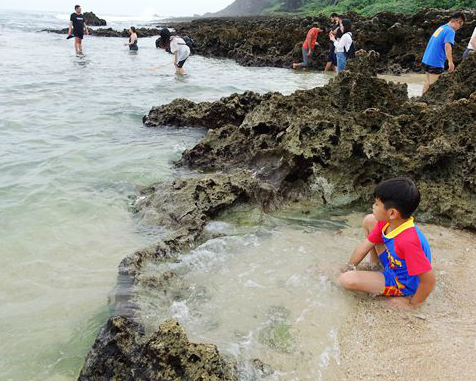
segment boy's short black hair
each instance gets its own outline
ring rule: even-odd
[[[74,9],[76,10],[82,6],[78,5],[75,5],[75,8]]]
[[[410,218],[412,214],[417,208],[420,202],[420,193],[414,182],[407,178],[401,177],[386,180],[377,185],[374,191],[373,196],[381,201],[386,209],[393,208],[397,209],[400,213],[402,218],[406,219]]]
[[[456,12],[451,15],[450,20],[455,20],[460,19],[464,22],[462,23],[466,23],[466,17],[464,13],[460,12]]]
[[[329,16],[333,18],[338,17],[338,14],[334,12]]]

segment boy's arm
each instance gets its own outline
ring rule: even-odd
[[[353,254],[349,260],[349,264],[356,266],[362,261],[369,252],[372,249],[377,245],[373,243],[367,239],[366,240],[361,242],[354,250]]]
[[[423,303],[434,289],[435,288],[436,280],[435,276],[432,270],[418,275],[420,283],[414,296],[411,298],[410,303],[413,307],[416,307]]]

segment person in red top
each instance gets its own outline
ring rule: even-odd
[[[312,54],[316,46],[318,46],[317,38],[319,34],[325,32],[325,28],[312,27],[308,32],[305,40],[302,47],[303,62],[299,63],[293,63],[293,69],[297,69],[302,68],[307,69],[309,66],[309,58]]]
[[[392,301],[395,305],[408,309],[417,307],[423,303],[434,289],[436,281],[431,267],[431,253],[429,245],[424,235],[415,224],[411,216],[418,206],[420,201],[420,194],[417,187],[409,178],[396,178],[384,181],[375,188],[374,195],[373,213],[364,218],[363,225],[367,238],[357,246],[349,261],[349,271],[340,275],[339,281],[343,287],[350,290],[359,291],[386,296],[408,297],[410,298],[397,298]],[[384,267],[382,271],[355,271],[355,267],[369,254],[373,264]]]

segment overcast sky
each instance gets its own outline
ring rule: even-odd
[[[233,0],[128,0],[98,0],[94,1],[90,0],[85,1],[79,0],[74,0],[71,2],[63,0],[0,0],[0,9],[30,10],[67,12],[68,13],[74,9],[74,5],[78,4],[82,6],[83,11],[93,11],[100,16],[103,15],[123,15],[140,16],[152,14],[156,14],[166,16],[184,16],[217,11],[222,9],[233,2]]]

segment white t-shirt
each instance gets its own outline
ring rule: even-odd
[[[471,44],[471,40],[475,37],[476,37],[476,27],[474,30],[471,38],[467,48],[469,49],[476,50],[476,46],[474,46]]]
[[[170,49],[172,53],[176,53],[177,51],[177,58],[178,62],[182,61],[188,58],[190,54],[190,49],[182,38],[174,36],[171,37],[170,45]]]
[[[334,42],[336,52],[348,52],[352,44],[352,34],[349,32],[343,35],[340,39],[340,40]]]

